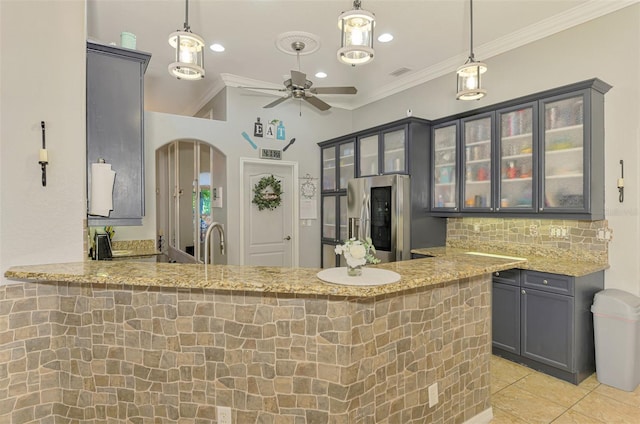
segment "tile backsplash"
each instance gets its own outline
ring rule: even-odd
[[[609,228],[607,220],[593,221],[497,218],[448,218],[447,231],[447,246],[478,250],[501,252],[512,254],[544,256],[556,256],[563,259],[592,261],[600,263],[608,263],[608,245],[613,231]]]

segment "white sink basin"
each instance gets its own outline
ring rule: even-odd
[[[516,260],[526,260],[526,258],[502,255],[479,252],[475,252],[471,251],[469,252],[465,252],[465,254],[472,255],[489,257],[505,259]]]

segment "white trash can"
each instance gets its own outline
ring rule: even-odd
[[[591,308],[594,318],[594,331],[597,380],[601,383],[626,391],[633,391],[640,383],[640,298],[630,293],[616,289],[606,289],[597,293],[594,297],[594,302]]]

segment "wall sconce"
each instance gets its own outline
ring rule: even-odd
[[[45,132],[45,122],[41,120],[42,140],[42,147],[39,152],[39,163],[41,167],[42,175],[42,187],[46,186],[46,167],[48,163],[48,153],[46,149]]]
[[[203,61],[204,51],[204,40],[199,36],[191,32],[188,22],[188,0],[186,0],[186,7],[184,29],[183,31],[177,31],[170,34],[168,42],[172,47],[176,49],[175,61],[168,66],[169,73],[179,79],[196,80],[204,78],[205,72]]]
[[[374,56],[373,41],[373,31],[375,24],[375,18],[374,14],[361,8],[361,0],[354,0],[353,7],[355,9],[342,13],[339,17],[338,25],[341,31],[341,47],[337,52],[338,59],[342,62],[353,66],[368,63],[372,61]]]

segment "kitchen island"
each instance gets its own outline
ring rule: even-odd
[[[169,422],[216,423],[216,406],[230,406],[234,423],[426,423],[488,422],[491,418],[489,372],[491,349],[490,273],[523,265],[525,260],[459,255],[377,265],[400,274],[400,282],[374,287],[353,287],[326,283],[315,277],[318,269],[169,264],[140,262],[91,262],[14,267],[5,272],[7,278],[21,281],[0,287],[0,383],[4,388],[0,400],[0,420],[17,423],[61,417],[66,422],[100,423],[117,421],[146,423]],[[438,403],[429,407],[429,387],[437,382]]]

